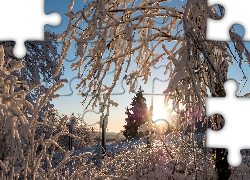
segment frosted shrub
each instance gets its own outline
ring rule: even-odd
[[[43,132],[45,135],[44,139],[45,138],[46,139],[50,138],[53,134],[54,135],[60,131],[62,130],[56,129],[54,127],[49,125],[51,123],[59,123],[60,121],[61,120],[57,117],[56,117],[58,113],[54,108],[52,108],[48,110],[45,114],[45,115],[41,116],[43,117],[43,122],[46,118],[47,122],[47,124],[48,125],[44,126],[37,127],[35,134],[36,132],[36,138],[39,138]]]
[[[41,82],[46,83],[52,84],[59,80],[63,73],[64,67],[61,68],[59,74],[54,78],[51,77],[55,72],[58,67],[58,62],[56,61],[59,57],[57,50],[58,43],[55,39],[55,33],[46,31],[44,33],[44,41],[26,41],[25,46],[27,50],[27,54],[21,59],[17,58],[13,56],[13,49],[16,42],[6,41],[0,42],[4,49],[5,54],[4,58],[5,62],[10,62],[6,64],[6,69],[11,68],[16,61],[22,61],[23,67],[17,71],[13,71],[9,74],[16,76],[19,81],[26,81],[29,86],[29,88],[33,90],[25,96],[25,99],[29,101],[35,107],[36,100],[39,96],[45,94],[48,89],[45,85],[38,86]],[[43,121],[42,120],[44,113],[54,106],[50,103],[52,99],[47,102],[47,104],[43,106],[39,113],[39,120]],[[16,87],[16,90],[22,90],[22,87]]]
[[[71,133],[80,138],[73,138],[73,146],[78,147],[76,148],[88,147],[96,145],[97,137],[97,132],[93,130],[96,130],[80,122],[80,119],[78,119],[75,123],[73,127],[73,132]]]
[[[86,147],[95,146],[97,141],[97,134],[96,129],[89,127],[81,122],[80,118],[79,117],[77,118],[73,116],[68,119],[66,124],[69,125],[72,119],[76,118],[76,122],[73,124],[72,131],[72,136],[73,136],[76,138],[72,138],[72,146],[79,149],[80,148]],[[58,144],[64,149],[68,149],[69,147],[69,136],[67,135],[63,135],[58,138]],[[69,127],[68,125],[66,129],[63,130],[68,133],[69,133]]]
[[[182,137],[176,134],[172,134],[168,136],[162,135],[151,135],[151,147],[147,147],[146,136],[138,140],[132,140],[114,148],[114,150],[102,158],[100,155],[99,158],[102,159],[100,163],[100,167],[94,166],[87,171],[83,172],[82,177],[85,179],[136,179],[216,179],[216,176],[214,167],[214,163],[212,160],[212,153],[208,150],[201,150],[197,148],[198,140],[194,142],[195,148],[192,147],[193,142],[189,138],[191,137]],[[176,138],[176,141],[175,141],[171,138]],[[194,149],[198,150],[193,151]]]
[[[56,142],[59,136],[65,134],[64,132],[59,132],[56,134],[51,133],[49,137],[45,139],[45,132],[42,132],[39,136],[36,132],[37,128],[46,127],[48,126],[55,129],[65,129],[65,121],[68,116],[64,116],[58,123],[48,122],[46,115],[42,122],[38,122],[38,114],[42,107],[47,103],[49,99],[57,98],[59,95],[54,93],[65,85],[62,84],[68,80],[63,79],[59,80],[51,86],[45,94],[40,96],[36,101],[35,106],[34,106],[24,98],[33,90],[40,85],[30,89],[26,82],[22,81],[18,81],[17,77],[10,73],[23,67],[22,61],[16,61],[8,68],[6,68],[10,61],[4,62],[4,50],[2,46],[0,46],[0,179],[14,179],[18,178],[25,179],[52,179],[60,168],[70,160],[69,155],[73,152],[66,152],[64,159],[56,166],[53,167],[51,163],[54,156],[54,152],[56,147],[63,151],[61,147]],[[27,118],[24,112],[28,112],[29,116]],[[24,90],[17,90],[18,87],[22,87]],[[39,152],[38,147],[42,147]]]

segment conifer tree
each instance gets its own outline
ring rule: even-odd
[[[146,124],[147,106],[145,97],[143,97],[143,92],[145,92],[141,89],[141,85],[139,89],[134,98],[133,97],[132,102],[130,105],[133,107],[129,108],[127,106],[125,114],[129,115],[128,116],[125,120],[127,124],[128,125],[124,125],[125,130],[123,132],[124,136],[127,138],[129,137],[134,138],[138,137],[138,127],[142,124]]]

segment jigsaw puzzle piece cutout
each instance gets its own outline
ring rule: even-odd
[[[239,83],[239,88],[237,94],[239,96],[245,96],[243,95],[249,91],[246,91],[250,88],[249,83],[249,58],[248,54],[250,47],[250,41],[244,41],[244,43],[238,42],[242,40],[245,32],[243,27],[242,26],[238,24],[234,24],[233,27],[235,31],[233,34],[234,34],[234,37],[231,42],[228,42],[229,45],[231,49],[231,52],[236,52],[236,48],[243,50],[242,57],[241,57],[236,53],[234,55],[234,61],[235,65],[231,66],[229,66],[228,73],[227,75],[228,79],[232,79],[231,78],[235,80]],[[241,62],[241,66],[240,64]]]
[[[73,48],[70,48],[69,53],[68,51],[66,58],[65,56],[65,61],[63,62],[67,62],[71,63],[76,62],[77,59],[81,59],[79,57],[75,56],[75,55],[76,50],[72,47],[75,47],[76,45],[76,43],[72,42],[71,47]],[[58,48],[57,46],[58,52],[59,53],[61,53],[62,52],[63,44],[62,42],[57,42],[58,44]]]
[[[122,79],[117,82],[117,87],[116,85],[113,90],[110,94],[111,96],[113,95],[118,96],[116,95],[121,95],[125,94],[125,90],[124,85],[125,80],[123,79]],[[103,80],[103,85],[106,85],[104,86],[106,87],[102,86],[103,91],[107,86],[108,88],[112,86],[113,80],[113,74],[110,74],[110,76],[107,72],[107,74],[104,81]],[[87,92],[85,91],[89,88],[84,88],[86,89],[82,89],[82,93]],[[106,89],[106,91],[101,93],[100,93],[102,97],[105,92],[106,95],[107,91]],[[119,83],[120,85],[119,87],[118,85]],[[89,95],[87,96],[91,96],[93,95]]]
[[[208,0],[208,6],[212,6],[213,5],[218,4],[224,7],[225,8],[225,12],[223,18],[219,20],[217,20],[209,18],[207,20],[207,25],[206,38],[207,40],[226,41],[230,41],[229,30],[232,25],[236,23],[241,25],[245,28],[246,32],[244,38],[245,41],[250,41],[250,25],[248,22],[247,18],[243,18],[249,16],[249,9],[247,5],[249,1],[247,0],[240,0],[236,2],[232,0]],[[213,15],[212,10],[211,8],[210,11],[211,15]]]
[[[99,111],[94,110],[90,109],[86,110],[85,110],[82,115],[81,119],[83,123],[87,126],[91,126],[89,127],[94,126],[100,124],[100,120],[101,112]],[[96,120],[93,120],[94,119]]]
[[[101,112],[99,111],[89,109],[85,111],[84,112],[81,117],[81,119],[82,123],[89,127],[94,127],[98,129],[99,129],[100,134],[102,132],[102,128],[100,128],[100,120]],[[119,140],[120,137],[119,136],[123,135],[122,129],[116,136],[116,140]],[[106,123],[107,126],[106,131],[107,133],[108,129],[112,124],[113,123],[108,122],[109,120]],[[108,134],[106,134],[106,138],[109,139]],[[101,134],[100,135],[101,137]]]
[[[222,129],[218,131],[214,131],[210,129],[207,130],[207,135],[206,146],[212,148],[228,148],[228,161],[230,165],[234,167],[240,165],[242,161],[242,158],[240,152],[241,149],[250,149],[250,144],[248,144],[249,134],[250,121],[248,120],[249,114],[249,110],[250,98],[240,98],[236,97],[237,86],[237,82],[234,80],[228,80],[224,85],[226,92],[226,97],[212,97],[214,98],[209,97],[205,99],[206,105],[206,115],[209,116],[215,114],[220,114],[224,117],[225,121],[225,125]]]
[[[159,95],[153,95],[151,101],[151,105],[153,106],[152,117],[151,122],[156,124],[159,125],[160,125],[160,127],[156,126],[156,132],[157,134],[161,134],[164,132],[162,131],[167,132],[170,130],[171,118],[171,112],[173,111],[169,111],[171,108],[171,104],[167,107],[165,107],[164,102],[165,95],[163,94]],[[150,105],[150,102],[147,102],[148,105]]]
[[[65,56],[65,61],[73,63],[76,63],[79,59],[80,61],[80,56],[76,56],[77,48],[78,45],[79,47],[79,44],[84,44],[82,43],[77,43],[74,41],[72,41],[71,47],[67,54],[66,58]],[[108,72],[106,73],[108,74],[112,74],[115,70],[116,69],[113,63],[112,64]],[[104,62],[108,60],[108,54],[106,53],[104,53],[103,57],[99,60],[102,62]],[[86,64],[87,61],[88,63],[90,59],[91,61],[91,55],[90,57],[87,53],[85,55],[87,56],[88,55],[88,57],[85,62],[83,65],[83,67],[85,63]],[[58,49],[62,49],[63,45],[60,41],[59,43],[58,41],[59,47]],[[88,47],[91,47],[91,43],[93,42],[88,42]]]
[[[68,52],[66,58],[65,56],[65,61],[73,63],[78,62],[76,61],[80,60],[80,56],[76,56],[77,48],[77,47],[79,43],[77,43],[74,41],[71,42],[71,47]],[[58,52],[61,52],[63,47],[63,43],[62,42],[58,42],[58,46],[59,44],[58,48],[60,51]],[[106,61],[108,57],[107,56],[105,53],[104,56],[100,61],[102,62]],[[112,66],[108,73],[109,74],[113,72],[114,72],[115,68]],[[91,44],[91,42],[88,43]],[[91,46],[90,44],[89,47]],[[90,56],[89,59],[90,61]]]
[[[134,92],[138,92],[140,85],[144,91],[143,94],[144,96],[165,95],[162,92],[164,91],[166,87],[169,80],[169,77],[166,77],[166,79],[161,79],[156,77],[152,77],[151,79],[150,77],[147,83],[148,84],[144,84],[144,82],[140,80],[137,80],[134,90]],[[130,85],[125,84],[128,86]],[[129,89],[130,91],[130,88]]]
[[[156,61],[157,63],[152,66],[150,71],[151,75],[149,77],[148,75],[148,80],[146,84],[145,85],[141,78],[138,82],[139,84],[135,87],[139,88],[141,86],[147,88],[143,88],[144,92],[143,95],[163,95],[163,91],[165,90],[168,83],[170,79],[170,72],[171,70],[168,64],[170,62],[167,58],[165,54],[164,56]],[[163,50],[162,45],[158,45],[155,51],[156,53],[154,58],[153,56],[151,62],[155,62],[155,57],[156,58],[158,58],[157,56],[165,53],[164,48]],[[158,44],[158,40],[151,42],[149,42],[150,44],[151,49],[154,49],[156,44]],[[169,47],[175,47],[173,46],[177,43],[175,42],[168,42],[166,45]]]
[[[161,65],[156,67],[154,66],[152,67],[151,72],[151,76],[148,76],[148,80],[146,84],[145,85],[143,80],[142,82],[142,78],[138,78],[135,85],[131,88],[129,90],[131,93],[132,89],[136,92],[137,92],[140,86],[141,86],[143,90],[144,90],[143,95],[147,96],[150,95],[163,95],[163,93],[162,93],[166,88],[166,86],[170,78],[167,73],[165,76],[164,73],[167,67],[166,65]],[[131,86],[130,85],[126,83],[127,86]]]
[[[62,96],[70,96],[81,93],[85,93],[89,88],[86,86],[84,89],[83,87],[79,93],[79,89],[80,88],[76,89],[77,85],[85,78],[78,78],[77,74],[76,76],[69,78],[71,79],[67,78],[68,82],[62,89],[58,91],[61,97]],[[123,79],[116,84],[119,84],[120,82],[121,86],[119,87],[117,86],[115,87],[110,95],[121,95],[125,94],[124,82],[125,80]],[[93,95],[90,93],[86,96],[90,97]],[[104,93],[101,93],[101,97],[104,94]],[[109,80],[111,80],[108,77],[106,78]],[[104,81],[103,84],[107,85]],[[104,88],[103,86],[102,89]],[[68,89],[70,90],[65,90]],[[106,93],[107,91],[104,92]],[[111,74],[110,76],[112,76]]]
[[[0,41],[16,41],[13,52],[17,58],[22,58],[26,53],[26,49],[24,43],[27,40],[44,40],[44,24],[50,24],[55,26],[60,24],[61,20],[61,17],[59,13],[52,13],[48,15],[45,15],[44,10],[44,0],[21,0],[23,1],[17,0],[9,0],[7,1],[1,1],[0,4],[1,8],[0,15],[0,21],[3,26],[0,30]]]
[[[58,91],[61,97],[62,96],[71,96],[71,95],[79,93],[79,89],[76,89],[78,83],[80,83],[80,81],[84,78],[78,78],[78,76],[75,76],[68,80],[68,83],[66,83],[63,90],[62,89],[60,93],[60,90]],[[68,89],[70,90],[65,90]],[[64,93],[61,93],[62,92]]]
[[[128,94],[129,90],[131,94],[132,90],[134,90],[134,92],[137,92],[141,84],[141,87],[142,85],[144,91],[143,95],[162,95],[163,90],[165,90],[166,85],[169,80],[170,80],[169,76],[165,75],[163,76],[164,70],[165,72],[166,67],[167,66],[163,65],[156,68],[154,66],[154,72],[152,72],[152,76],[149,77],[148,82],[152,82],[150,83],[144,84],[144,82],[139,77],[132,88],[130,88],[130,84],[128,84],[126,79],[122,78],[122,74],[120,79],[119,77],[119,81],[115,84],[117,84],[113,90],[111,94],[112,95],[121,95],[125,93],[126,91]],[[104,82],[103,80],[103,84],[107,85],[109,88],[112,84],[114,71],[116,70],[115,66],[111,67],[111,69],[107,72]],[[73,90],[71,89],[75,89],[76,86],[72,86],[72,85],[71,81],[77,79],[77,76],[69,80],[69,87],[70,93],[64,94],[62,94],[68,96],[73,94]],[[83,92],[87,89],[85,88],[86,89],[82,89],[82,93]],[[159,78],[157,77],[162,77],[164,79],[163,80]],[[80,81],[84,78],[80,78],[79,82],[80,84]],[[100,61],[104,61],[105,59],[104,58]],[[161,76],[160,75],[161,73],[163,75]],[[128,75],[127,80],[129,77]],[[120,84],[120,86],[117,85]],[[157,88],[154,87],[157,86]]]

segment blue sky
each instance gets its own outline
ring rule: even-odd
[[[74,112],[76,114],[83,114],[84,109],[80,102],[82,101],[81,95],[77,95],[76,85],[81,81],[77,79],[77,71],[72,71],[70,66],[72,62],[77,60],[75,56],[75,48],[72,48],[69,53],[65,62],[64,60],[65,72],[63,78],[67,78],[69,82],[64,85],[66,86],[57,92],[62,95],[57,99],[52,101],[59,112],[59,114],[65,114],[69,115]],[[113,132],[118,132],[123,129],[123,125],[125,125],[125,117],[126,119],[125,110],[126,106],[130,106],[131,101],[135,94],[131,93],[128,93],[129,89],[128,85],[119,80],[116,87],[113,92],[113,96],[112,94],[110,98],[119,103],[119,107],[111,107],[110,112],[108,128],[108,131]],[[151,72],[152,72],[152,77],[150,77],[147,84],[143,84],[143,81],[138,81],[138,88],[140,84],[143,90],[147,93],[152,93],[152,89],[154,86],[154,93],[160,94],[167,86],[169,77],[163,75],[165,69],[164,65],[168,64],[168,60],[165,60],[157,66],[159,68],[153,68]],[[58,12],[62,15],[62,22],[59,26],[55,27],[50,26],[46,25],[44,30],[49,30],[58,33],[62,33],[67,26],[68,18],[64,14],[64,12],[68,12],[67,8],[70,3],[70,0],[45,0],[45,13]],[[160,109],[163,105],[164,95],[145,95],[147,102],[148,108],[151,104],[151,99],[153,96],[154,109]],[[228,75],[228,78],[232,78],[240,82],[243,76],[241,70],[235,62],[235,65],[230,67]],[[84,115],[84,119],[87,124],[91,125],[99,121],[99,116],[101,115],[90,111]],[[85,4],[82,0],[75,0],[74,8],[82,9]],[[240,26],[236,26],[236,32],[243,36],[245,30]],[[241,94],[246,93],[250,87],[250,83],[247,82]],[[243,64],[243,70],[244,68],[246,73],[249,67],[247,64]],[[172,6],[176,6],[181,1],[173,1]],[[161,80],[167,80],[164,82],[157,80],[154,81],[154,78],[158,78]],[[239,87],[240,91],[244,82],[244,80]],[[70,82],[72,80],[71,84],[72,92],[70,89]],[[94,109],[98,113],[98,107]],[[167,46],[173,46],[170,44],[166,43]],[[249,78],[249,73],[245,75]],[[112,78],[112,74],[109,74],[110,78]],[[95,127],[100,128],[96,124]],[[132,66],[135,68],[137,66]]]

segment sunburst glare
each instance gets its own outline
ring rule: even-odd
[[[152,118],[154,122],[159,125],[162,120],[166,120],[167,116],[168,116],[168,112],[166,112],[164,108],[162,107],[164,106],[156,106],[155,108],[154,106],[153,112],[153,116]]]

